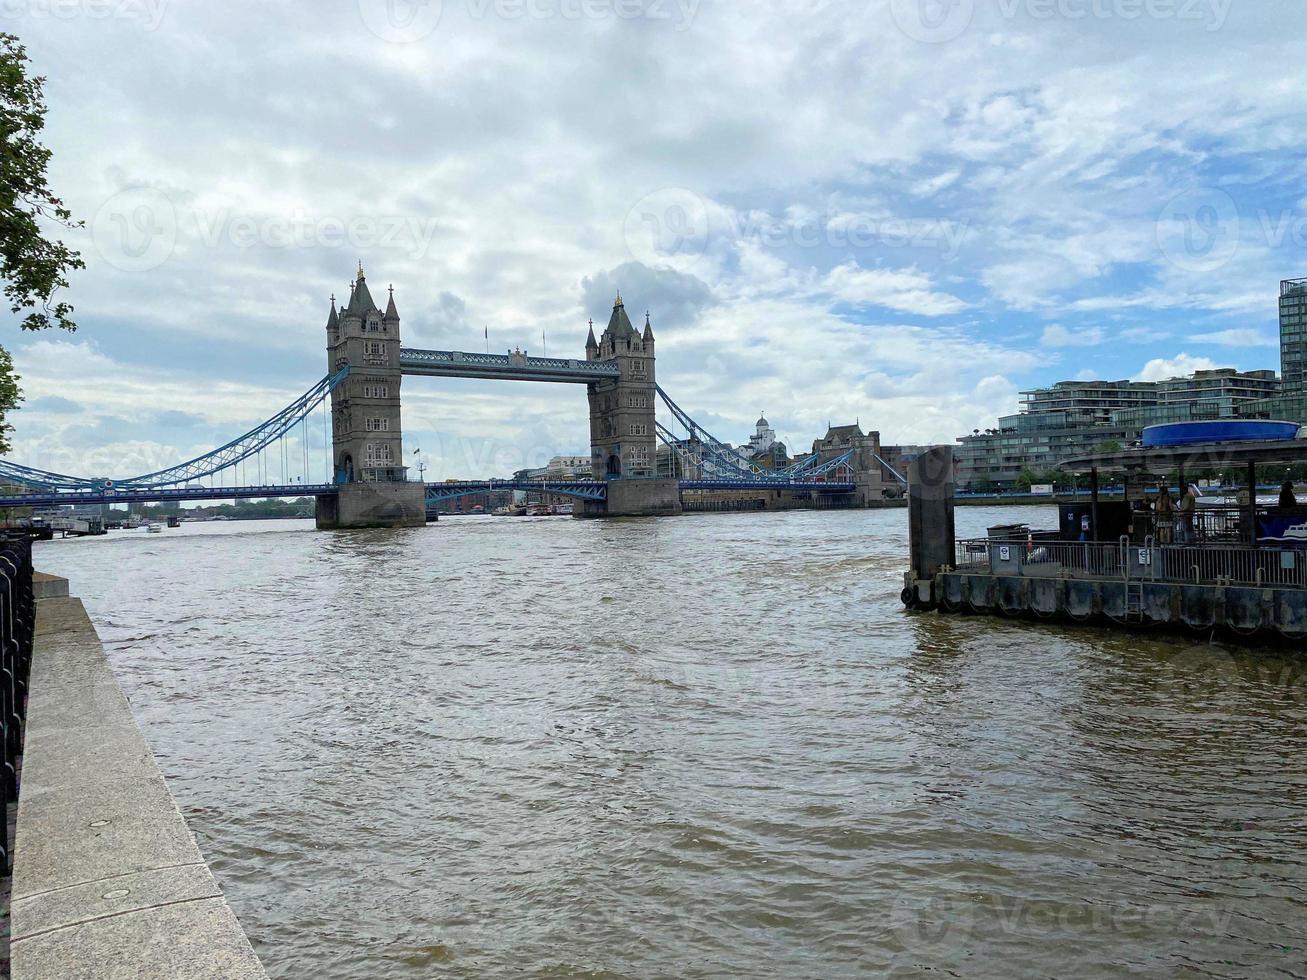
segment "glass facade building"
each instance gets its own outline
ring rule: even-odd
[[[1261,403],[1280,394],[1280,380],[1272,370],[1240,372],[1230,368],[1200,371],[1190,376],[1158,382],[1124,381],[1088,381],[1060,382],[1051,387],[1024,392],[1021,414],[1000,418],[998,428],[961,437],[955,450],[958,484],[962,489],[1011,488],[1023,470],[1048,471],[1062,459],[1092,453],[1108,442],[1126,445],[1139,441],[1144,427],[1162,423],[1237,417],[1243,406]]]
[[[1281,281],[1279,305],[1281,360],[1281,369],[1284,395],[1294,395],[1307,393],[1307,278]]]

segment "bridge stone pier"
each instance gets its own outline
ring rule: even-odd
[[[586,343],[586,362],[601,361],[617,365],[618,374],[588,386],[590,414],[593,479],[608,481],[607,503],[582,502],[578,512],[583,516],[621,516],[678,514],[682,512],[678,480],[656,478],[657,459],[655,341],[648,313],[642,334],[632,326],[620,294],[616,298],[610,320],[599,341],[595,339],[592,320]]]
[[[407,469],[403,464],[401,418],[400,320],[392,291],[384,314],[373,302],[361,265],[347,305],[338,313],[334,296],[326,328],[329,372],[349,367],[349,376],[332,391],[333,467],[338,494],[318,498],[316,513],[319,529],[423,526],[426,521],[424,484],[407,481]]]

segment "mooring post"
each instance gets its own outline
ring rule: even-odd
[[[935,577],[941,569],[955,564],[954,477],[952,446],[938,446],[921,453],[909,464],[909,504],[910,568],[905,578],[902,602],[911,608],[933,608],[937,601],[934,591]]]

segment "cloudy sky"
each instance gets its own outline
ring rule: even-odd
[[[762,410],[793,447],[854,418],[890,442],[945,441],[1017,409],[1019,390],[1066,378],[1161,377],[1203,366],[1278,367],[1276,300],[1279,279],[1307,276],[1307,69],[1301,56],[1307,10],[1301,0],[548,0],[284,0],[0,0],[0,28],[20,35],[47,84],[53,186],[87,227],[66,234],[88,261],[69,291],[81,328],[76,334],[8,335],[29,400],[17,417],[14,460],[64,472],[128,476],[216,446],[287,403],[325,374],[324,327],[330,295],[342,296],[360,259],[376,296],[393,282],[406,345],[476,350],[521,347],[580,355],[589,317],[605,323],[618,287],[632,312],[652,311],[661,385],[718,436],[740,442]],[[423,448],[437,477],[487,476],[588,448],[584,391],[576,388],[409,378],[405,385],[405,443]]]

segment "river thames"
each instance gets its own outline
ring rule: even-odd
[[[273,977],[688,976],[1307,977],[1307,668],[1294,656],[1184,639],[904,612],[898,600],[906,558],[906,511],[698,515],[666,520],[456,518],[413,531],[316,533],[309,522],[217,523],[36,545],[37,568],[66,576],[91,613],[144,734],[258,954]],[[958,509],[959,535],[1018,519],[1053,527],[1053,509]]]

